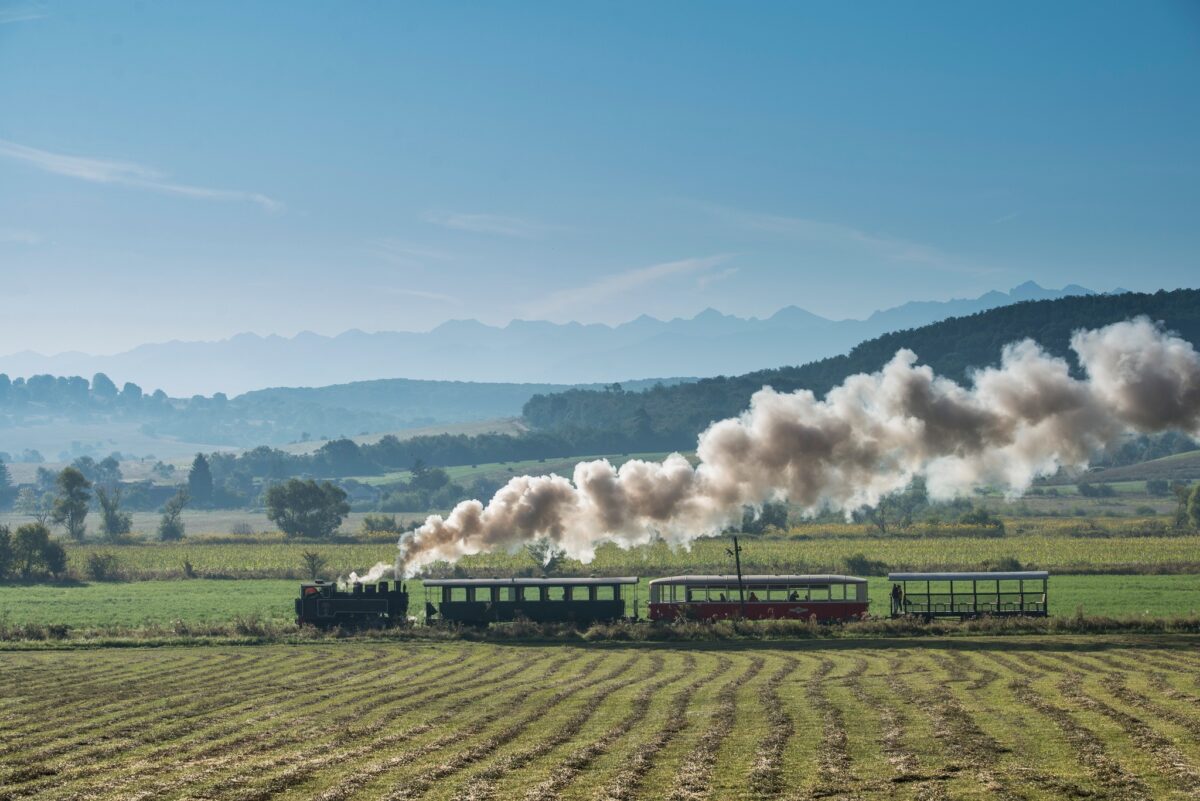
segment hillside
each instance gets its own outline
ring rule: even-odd
[[[42,376],[13,380],[0,373],[0,459],[11,462],[65,461],[86,455],[101,458],[115,451],[127,455],[172,458],[218,447],[246,447],[316,441],[308,451],[330,438],[435,427],[441,430],[460,423],[518,417],[522,406],[532,395],[569,389],[571,385],[432,381],[388,379],[331,386],[266,389],[227,399],[221,392],[211,397],[171,398],[161,391],[146,393],[132,382],[120,389],[101,373],[91,378]],[[657,383],[673,384],[686,379],[670,378],[628,382],[631,389],[645,388]]]
[[[582,428],[636,434],[654,449],[691,447],[697,434],[712,421],[735,415],[747,407],[751,394],[766,385],[783,392],[809,388],[820,396],[852,374],[878,370],[901,348],[910,348],[939,374],[965,382],[971,369],[998,363],[1003,345],[1030,337],[1056,355],[1072,358],[1068,345],[1072,332],[1081,328],[1094,328],[1143,314],[1160,321],[1192,342],[1200,342],[1200,290],[1180,290],[1143,294],[1096,295],[1020,303],[880,336],[857,345],[846,354],[798,366],[758,371],[734,377],[718,377],[672,387],[654,387],[643,392],[579,390],[533,396],[523,409],[525,419],[534,427],[547,430]]]

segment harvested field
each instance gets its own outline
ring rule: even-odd
[[[269,799],[426,799],[839,798],[1186,799],[1200,793],[1200,662],[1197,637],[1130,638],[1073,636],[906,641],[872,640],[734,647],[720,644],[681,646],[582,646],[359,642],[295,646],[110,649],[2,653],[7,690],[0,698],[0,799]]]

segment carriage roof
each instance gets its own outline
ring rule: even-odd
[[[1043,580],[1049,578],[1049,573],[1045,571],[997,571],[995,572],[918,572],[910,573],[904,572],[888,573],[888,581],[961,581],[1012,580]]]
[[[740,580],[744,586],[847,584],[867,584],[867,579],[852,576],[829,574],[816,574],[814,575],[743,575]],[[665,585],[698,586],[736,584],[739,580],[738,576],[733,574],[724,575],[684,575],[655,579],[649,582],[650,586]]]
[[[512,578],[474,578],[452,579],[431,579],[422,581],[424,587],[492,587],[515,586],[593,586],[630,585],[639,583],[638,577],[573,577],[551,578],[532,578],[514,577]]]

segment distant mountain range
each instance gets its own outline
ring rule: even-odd
[[[595,383],[656,376],[713,376],[802,363],[842,353],[861,341],[886,333],[1023,301],[1097,294],[1077,284],[1050,290],[1030,281],[1005,292],[993,291],[976,298],[941,301],[916,301],[873,313],[864,320],[831,320],[791,305],[764,319],[729,316],[710,308],[690,319],[659,320],[646,315],[617,326],[518,320],[500,328],[472,320],[451,320],[427,332],[367,332],[352,330],[330,338],[307,331],[290,338],[243,333],[221,341],[148,343],[118,354],[101,356],[72,352],[49,356],[27,351],[0,357],[0,371],[13,377],[42,374],[90,376],[102,371],[119,383],[131,380],[148,390],[160,388],[175,397],[220,392],[233,395],[270,386],[319,386],[393,377],[480,382]]]

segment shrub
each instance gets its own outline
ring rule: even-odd
[[[1021,562],[1015,556],[1002,556],[990,562],[985,562],[984,566],[987,570],[1007,572],[1017,572],[1025,569]]]
[[[888,565],[881,560],[874,560],[861,553],[857,553],[845,558],[844,563],[845,570],[849,575],[866,576],[882,576],[888,573]]]
[[[364,518],[361,525],[361,529],[364,534],[375,534],[386,533],[399,534],[401,530],[394,514],[367,514]]]
[[[111,581],[120,578],[120,563],[118,558],[115,554],[94,552],[88,555],[85,570],[86,576],[95,581]]]

